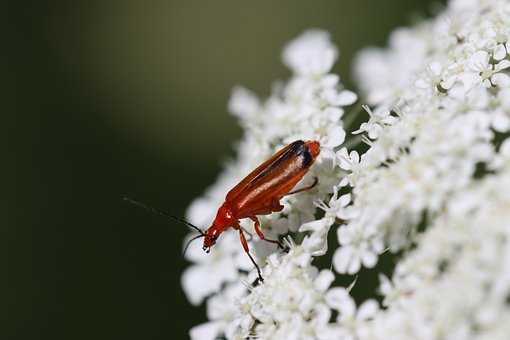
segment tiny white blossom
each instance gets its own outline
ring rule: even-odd
[[[503,60],[494,65],[490,63],[490,56],[488,52],[482,50],[475,53],[468,59],[467,66],[469,71],[460,76],[467,91],[481,82],[484,86],[488,88],[494,85],[505,87],[510,85],[510,77],[506,74],[500,72],[510,66],[510,61],[506,60]]]
[[[366,301],[357,308],[356,304],[345,288],[333,288],[326,293],[326,301],[329,306],[338,312],[337,322],[340,326],[339,333],[339,338],[347,340],[355,340],[365,335],[369,330],[367,326],[369,325],[368,321],[375,317],[379,307],[376,301],[372,300]]]
[[[335,253],[333,259],[333,264],[336,270],[341,273],[347,273],[352,274],[357,273],[360,269],[362,264],[366,267],[371,268],[376,264],[378,256],[383,250],[383,244],[381,239],[376,235],[371,235],[369,230],[360,225],[352,225],[348,226],[341,226],[338,230],[338,240],[341,246]]]
[[[284,50],[283,57],[284,63],[295,72],[300,75],[320,75],[328,73],[332,67],[337,57],[338,53],[336,47],[331,44],[328,33],[320,30],[310,30],[289,43]]]
[[[505,58],[508,52],[507,53],[509,44],[507,43],[503,44],[499,44],[495,47],[494,52],[494,56],[493,54],[494,59],[499,61]]]
[[[372,139],[377,139],[384,126],[396,124],[397,118],[391,115],[391,111],[383,106],[379,107],[374,113],[368,106],[364,106],[365,111],[366,110],[370,117],[369,121],[362,123],[359,129],[352,132],[355,134],[366,132],[368,133],[368,137]]]

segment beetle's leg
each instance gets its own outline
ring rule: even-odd
[[[268,242],[277,244],[279,248],[284,249],[283,245],[277,240],[267,239],[260,228],[260,223],[257,217],[253,216],[249,218],[255,223],[254,226],[256,232],[260,239],[261,239]]]
[[[242,227],[239,223],[239,221],[237,221],[237,224],[236,224],[232,227],[236,230],[242,229],[249,237],[248,239],[247,237],[247,241],[251,241],[253,238],[252,232],[251,234],[250,232],[245,229],[247,228]]]
[[[262,282],[264,281],[262,276],[261,273],[260,269],[258,265],[250,254],[248,244],[243,232],[243,229],[238,227],[240,238],[241,243],[244,249],[244,250],[249,257],[252,262],[257,270],[258,274],[258,279]]]
[[[316,177],[314,177],[314,181],[311,185],[298,189],[297,189],[286,194],[285,196],[294,194],[305,191],[309,190],[313,188],[317,185],[318,181],[318,178]]]

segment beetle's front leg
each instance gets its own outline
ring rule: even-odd
[[[258,265],[251,255],[249,251],[249,249],[247,241],[244,235],[243,228],[239,225],[237,225],[233,227],[239,231],[240,240],[244,250],[246,254],[247,254],[257,270],[258,274],[258,281],[259,279],[262,283],[264,280],[261,274],[261,271]]]
[[[283,245],[277,240],[267,239],[260,228],[260,222],[256,216],[250,216],[252,217],[248,217],[254,222],[254,228],[256,232],[260,239],[261,239],[268,242],[277,244],[279,248],[284,249]]]

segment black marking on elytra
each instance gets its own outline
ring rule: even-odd
[[[298,155],[305,149],[304,146],[305,144],[301,139],[290,144],[290,146],[288,150],[277,160],[271,165],[271,167],[276,166],[280,163],[294,156]]]
[[[303,159],[303,163],[302,163],[304,167],[307,167],[311,165],[314,159],[308,148],[306,148],[302,154]]]

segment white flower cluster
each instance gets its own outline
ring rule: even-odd
[[[397,265],[392,281],[382,277],[381,290],[385,298],[384,305],[388,308],[376,316],[365,339],[442,339],[508,339],[510,334],[510,191],[501,188],[510,188],[510,167],[502,173],[487,177],[452,196],[445,208],[445,212],[439,215],[431,227],[417,239],[417,247],[412,251]]]
[[[436,18],[409,29],[399,29],[391,35],[389,49],[369,49],[360,55],[356,69],[359,81],[369,103],[374,106],[369,112],[369,120],[354,133],[364,133],[364,140],[371,148],[362,156],[342,150],[343,168],[350,171],[348,181],[352,189],[351,218],[337,230],[341,246],[335,253],[334,265],[338,272],[356,273],[361,264],[373,268],[378,257],[387,249],[393,252],[404,251],[391,280],[381,275],[380,291],[383,296],[383,308],[371,321],[362,339],[508,339],[510,332],[510,170],[508,166],[510,121],[510,85],[508,71],[510,63],[506,47],[510,39],[510,1],[474,1],[451,1],[448,8]],[[427,228],[422,233],[417,229],[420,223]]]
[[[378,308],[378,304],[372,300],[367,301],[357,310],[355,303],[344,288],[336,288],[328,289],[334,279],[334,275],[331,271],[326,269],[319,272],[317,268],[311,265],[312,257],[306,249],[300,246],[291,246],[291,250],[286,256],[280,257],[276,254],[271,255],[265,268],[264,273],[268,278],[265,283],[254,288],[249,295],[240,300],[238,308],[242,312],[234,324],[240,325],[233,336],[242,339],[252,336],[263,339],[299,339],[304,338],[315,339],[337,339],[341,336],[350,336],[359,331],[358,327],[349,327],[355,326],[374,316]],[[337,323],[328,323],[332,316],[332,310],[338,313]]]
[[[332,271],[325,269],[320,271],[312,265],[312,255],[304,246],[296,245],[289,241],[290,252],[284,256],[273,254],[267,258],[267,264],[264,268],[264,284],[251,288],[248,292],[242,283],[234,283],[228,286],[219,294],[208,300],[208,316],[211,321],[193,328],[190,336],[195,339],[214,339],[222,330],[228,339],[244,339],[248,338],[271,339],[321,339],[328,340],[353,338],[370,330],[365,323],[374,317],[379,307],[376,301],[368,300],[358,308],[349,294],[349,290],[344,288],[329,288],[335,277]],[[330,322],[333,313],[337,313],[336,322]]]
[[[335,219],[330,219],[329,223],[316,226],[309,222],[314,221],[317,210],[316,202],[328,197],[334,190],[342,175],[340,169],[335,166],[336,158],[335,152],[344,141],[346,135],[341,119],[344,114],[343,107],[353,104],[357,98],[353,92],[344,89],[337,75],[329,73],[339,53],[326,32],[312,29],[288,44],[283,53],[284,63],[294,72],[292,77],[286,84],[278,83],[269,99],[261,101],[251,91],[239,87],[234,89],[229,105],[230,111],[238,117],[245,133],[238,146],[237,160],[230,162],[216,183],[205,194],[191,205],[187,217],[195,225],[208,226],[212,221],[227,192],[248,173],[283,146],[296,140],[318,140],[321,145],[321,154],[303,182],[309,182],[312,177],[319,177],[319,184],[311,191],[283,198],[281,202],[284,206],[283,212],[261,217],[262,230],[268,239],[291,233],[306,232],[306,236],[301,245],[308,253],[316,255],[325,253],[327,246],[327,233]],[[182,283],[189,300],[194,304],[198,304],[211,294],[220,292],[225,283],[238,282],[245,272],[253,268],[240,243],[237,233],[228,230],[220,238],[210,254],[204,254],[198,242],[192,244],[185,256],[194,264],[183,273]],[[276,247],[272,244],[259,240],[254,232],[251,221],[242,220],[240,224],[254,235],[250,242],[250,249],[262,265],[267,256],[276,251]]]
[[[504,137],[510,130],[510,81],[506,70],[510,65],[507,54],[500,51],[510,37],[510,3],[506,1],[453,1],[443,14],[412,29],[399,29],[391,35],[389,50],[367,50],[358,58],[357,71],[359,81],[373,109],[369,109],[369,120],[354,133],[364,133],[363,139],[371,148],[360,157],[355,151],[348,154],[345,149],[339,153],[341,168],[350,171],[347,181],[352,188],[353,204],[348,206],[351,219],[337,230],[341,246],[335,255],[335,269],[342,273],[356,273],[361,266],[374,267],[377,257],[387,249],[393,252],[405,249],[414,242],[418,225],[426,219],[430,225],[454,194],[468,187],[478,177],[490,171],[489,165],[496,155],[496,136]]]
[[[191,302],[198,304],[207,297],[209,322],[191,329],[192,339],[211,339],[221,334],[230,339],[258,338],[269,339],[508,339],[510,332],[510,137],[510,39],[510,2],[506,0],[452,0],[441,14],[412,28],[398,30],[391,34],[389,49],[367,49],[358,57],[356,71],[369,118],[355,132],[370,147],[364,154],[342,147],[345,136],[342,121],[343,107],[356,101],[355,94],[342,89],[337,76],[328,74],[338,53],[323,31],[309,31],[288,45],[282,57],[295,74],[287,84],[277,86],[269,99],[262,103],[248,90],[236,89],[229,107],[240,120],[246,134],[239,145],[237,161],[230,164],[214,186],[190,207],[189,217],[194,224],[207,225],[230,187],[278,148],[296,139],[315,139],[321,142],[321,156],[311,170],[321,183],[316,190],[283,199],[285,210],[262,218],[265,233],[272,237],[290,233],[298,243],[285,254],[254,238],[250,243],[263,267],[264,283],[253,287],[254,275],[234,232],[224,234],[210,255],[200,254],[200,245],[191,246],[188,259],[195,263],[183,274],[183,286]],[[362,267],[373,268],[386,251],[397,254],[399,260],[391,277],[380,276],[381,307],[372,299],[357,307],[346,288],[330,287],[334,279],[333,271],[317,269],[312,263],[313,257],[326,253],[328,232],[336,222],[339,247],[334,251],[333,267],[339,274],[357,274]]]

